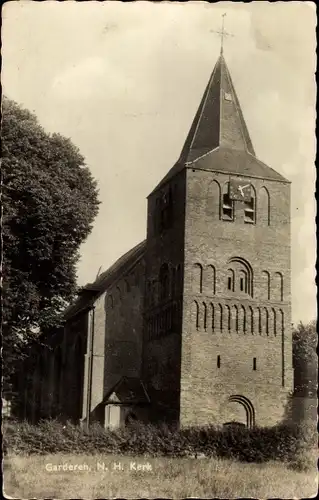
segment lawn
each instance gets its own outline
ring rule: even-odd
[[[265,498],[307,498],[315,496],[317,492],[317,476],[316,463],[310,472],[298,472],[288,469],[284,463],[271,462],[264,464],[247,464],[229,460],[206,458],[199,459],[181,458],[151,458],[139,457],[133,458],[114,455],[57,454],[24,456],[8,454],[4,461],[4,493],[7,497],[22,498],[50,498],[59,499],[82,498],[86,499],[103,498],[184,498],[188,497],[211,498],[238,498],[242,497]]]

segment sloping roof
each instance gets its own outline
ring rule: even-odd
[[[220,146],[231,147],[249,152],[255,156],[255,153],[234,87],[223,55],[221,54],[215,66],[194,119],[190,130],[181,153],[179,161],[183,163],[193,162],[201,156]]]
[[[191,166],[193,168],[223,172],[240,175],[279,181],[288,182],[283,176],[252,155],[244,151],[227,148],[219,148],[194,162]]]
[[[143,382],[139,378],[133,377],[122,377],[105,396],[100,404],[103,405],[110,403],[118,402],[121,404],[134,404],[149,403],[150,399],[145,388]],[[115,395],[116,397],[116,401],[111,397]]]
[[[93,284],[89,284],[83,289],[86,289],[86,287],[90,288],[91,286],[101,291],[105,291],[105,287],[112,281],[114,280],[116,275],[120,273],[121,274],[144,255],[144,252],[146,244],[146,240],[144,240],[124,254],[107,270],[99,275]]]
[[[222,171],[233,174],[246,175],[280,181],[288,182],[283,176],[257,159],[254,149],[235,89],[223,55],[221,54],[215,66],[205,91],[182,150],[180,157],[174,166],[156,187],[153,192],[163,185],[168,180],[187,167],[198,169],[203,168],[214,171]]]
[[[126,272],[142,258],[144,254],[146,244],[146,240],[144,240],[123,255],[107,270],[97,277],[95,281],[84,286],[75,302],[66,309],[64,313],[64,319],[67,320],[69,319],[79,312],[87,308],[91,307],[99,295],[106,291],[112,282]]]

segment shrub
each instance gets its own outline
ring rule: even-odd
[[[207,457],[215,457],[230,458],[241,461],[262,463],[271,460],[279,460],[287,462],[290,466],[300,470],[305,470],[312,464],[308,456],[315,443],[315,428],[310,430],[303,427],[284,424],[269,428],[255,428],[250,430],[246,428],[217,428],[210,426],[199,428],[188,428],[177,430],[164,425],[158,427],[137,423],[129,427],[115,430],[107,430],[96,424],[93,425],[87,430],[68,422],[64,424],[54,420],[46,420],[35,426],[23,421],[4,425],[4,445],[9,452],[17,454],[76,453],[92,454],[96,453],[178,457],[205,455]]]

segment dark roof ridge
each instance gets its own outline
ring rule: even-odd
[[[105,292],[111,282],[115,282],[127,272],[143,257],[146,244],[146,240],[143,240],[120,257],[105,271],[100,275],[96,279],[93,283],[89,283],[81,289],[85,291],[94,292],[87,297],[83,294],[79,295],[75,301],[66,308],[63,315],[65,320],[70,319],[82,311],[93,307],[94,302],[101,294]]]

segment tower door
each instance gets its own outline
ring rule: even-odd
[[[255,413],[254,408],[251,402],[248,398],[240,395],[234,395],[229,398],[224,407],[224,424],[231,425],[243,425],[249,428],[254,427],[255,423]]]
[[[224,418],[224,425],[242,425],[246,427],[248,426],[247,417],[247,413],[245,408],[241,403],[237,402],[227,402],[225,410],[226,410]]]

